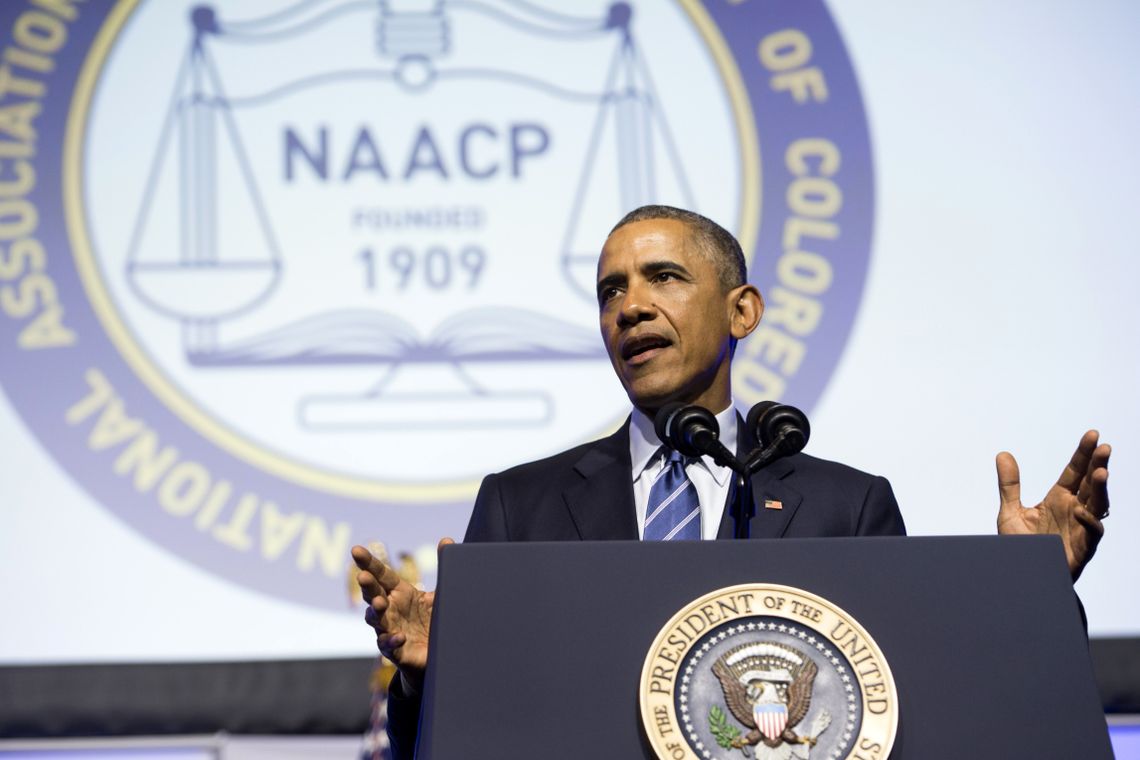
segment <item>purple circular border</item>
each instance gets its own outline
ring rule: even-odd
[[[139,496],[128,479],[114,475],[110,467],[119,450],[93,452],[85,444],[92,420],[77,427],[67,425],[63,414],[88,392],[83,373],[97,367],[126,401],[127,413],[160,432],[160,439],[204,466],[217,479],[230,480],[239,493],[250,490],[288,510],[300,510],[319,515],[329,523],[344,521],[353,526],[352,541],[364,541],[377,532],[394,533],[383,526],[400,526],[393,549],[435,544],[442,526],[463,526],[471,507],[467,501],[431,505],[383,504],[338,496],[282,480],[237,459],[187,426],[132,372],[99,325],[76,269],[64,220],[61,161],[73,93],[89,49],[113,5],[81,5],[79,19],[68,25],[68,41],[55,57],[55,69],[42,78],[49,93],[36,120],[36,188],[26,196],[38,209],[40,223],[34,234],[48,253],[45,271],[57,289],[66,325],[77,327],[78,341],[71,347],[30,351],[17,348],[17,335],[30,321],[0,317],[0,378],[11,403],[43,446],[91,496],[140,534],[210,572],[275,597],[331,610],[346,610],[345,577],[301,572],[288,564],[289,553],[275,561],[264,561],[255,550],[241,553],[224,548],[185,519],[163,513],[152,495]],[[829,257],[836,271],[823,322],[810,338],[810,349],[789,393],[788,400],[809,408],[818,400],[840,356],[860,299],[870,253],[873,194],[871,156],[865,117],[853,71],[833,21],[820,0],[770,0],[762,6],[714,4],[707,8],[738,63],[758,126],[761,154],[765,159],[761,198],[770,209],[780,202],[791,179],[781,155],[791,141],[803,136],[826,137],[839,146],[843,160],[839,181],[848,192],[835,221],[841,226],[840,254]],[[826,70],[830,99],[811,108],[791,107],[786,94],[772,92],[756,55],[756,45],[766,34],[793,26],[808,31],[814,46],[813,62]],[[782,229],[770,213],[761,213],[760,235],[753,253],[752,279],[762,288],[773,282]],[[0,31],[8,43],[18,15],[35,7],[28,3],[8,3],[0,8]]]
[[[840,227],[840,239],[828,242],[828,259],[835,275],[830,289],[820,297],[826,305],[821,323],[806,340],[809,350],[782,400],[810,410],[819,400],[841,356],[861,300],[870,259],[874,205],[873,164],[867,121],[855,73],[836,25],[822,0],[769,0],[762,4],[709,3],[708,11],[724,37],[739,66],[755,118],[763,162],[760,233],[751,256],[750,279],[764,294],[777,281],[776,264],[781,252],[786,188],[795,179],[784,163],[784,155],[791,142],[806,137],[829,139],[840,150],[841,166],[834,179],[844,192],[842,209],[831,219]],[[824,73],[828,90],[827,102],[796,105],[788,92],[777,92],[769,86],[769,72],[759,63],[757,44],[768,35],[786,29],[801,29],[811,39],[813,50],[808,66],[818,66]]]

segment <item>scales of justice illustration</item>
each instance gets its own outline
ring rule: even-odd
[[[268,304],[289,272],[287,253],[282,247],[243,141],[239,114],[339,79],[362,78],[360,68],[328,72],[280,83],[264,92],[231,96],[211,49],[229,43],[267,45],[300,37],[345,14],[364,14],[374,26],[377,66],[364,73],[380,85],[423,97],[448,78],[488,79],[586,105],[592,112],[587,151],[581,163],[559,250],[551,251],[564,285],[590,304],[596,303],[593,282],[598,252],[574,250],[588,195],[599,180],[599,162],[616,175],[616,205],[606,223],[633,207],[660,201],[661,178],[667,171],[686,208],[697,207],[649,69],[633,30],[634,7],[624,2],[612,3],[601,18],[575,17],[520,0],[503,0],[498,4],[476,0],[306,0],[259,18],[228,23],[213,6],[199,5],[189,13],[190,39],[173,88],[128,245],[124,275],[133,293],[152,311],[179,324],[184,356],[194,369],[376,366],[382,377],[358,394],[319,393],[300,397],[295,411],[299,427],[313,431],[401,429],[409,426],[459,429],[546,424],[552,417],[555,401],[545,389],[497,390],[479,385],[466,369],[476,363],[607,360],[596,331],[538,311],[489,304],[452,314],[425,336],[406,316],[379,308],[334,309],[300,318],[251,336],[226,340],[222,329]],[[501,26],[503,35],[532,35],[564,41],[612,39],[614,51],[602,86],[578,91],[540,78],[526,65],[516,70],[448,66],[448,54],[463,42],[462,16],[477,13]],[[220,142],[232,157],[260,245],[235,256],[219,256],[219,186]],[[161,177],[172,170],[178,206],[177,224],[159,251],[142,244]],[[435,365],[450,378],[441,388],[424,389],[399,382],[400,373],[413,365]],[[602,143],[615,145],[611,158],[602,155]]]

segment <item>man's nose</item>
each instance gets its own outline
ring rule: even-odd
[[[623,326],[629,326],[639,322],[653,319],[656,315],[656,308],[647,289],[640,287],[630,286],[623,295],[618,315],[619,324]]]

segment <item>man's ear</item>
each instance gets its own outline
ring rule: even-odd
[[[737,340],[741,340],[751,334],[760,322],[764,309],[764,304],[762,296],[756,287],[750,284],[745,284],[730,291],[730,304],[732,309],[731,320],[731,336]]]

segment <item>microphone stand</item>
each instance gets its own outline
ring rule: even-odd
[[[734,480],[730,498],[730,502],[734,525],[733,539],[748,539],[750,535],[750,522],[755,513],[755,504],[752,497],[751,479],[750,473],[744,472],[734,472]]]
[[[730,503],[734,524],[734,538],[749,538],[751,521],[756,512],[750,476],[780,457],[794,453],[803,448],[808,436],[806,419],[800,411],[790,407],[782,407],[772,402],[763,402],[749,413],[748,423],[750,427],[762,419],[765,413],[782,412],[785,417],[790,415],[793,426],[775,419],[768,420],[779,429],[773,440],[761,450],[753,450],[744,461],[731,453],[718,439],[719,431],[714,415],[702,407],[673,402],[656,411],[654,423],[655,431],[662,442],[686,456],[709,455],[719,465],[728,467],[735,473],[730,492]],[[759,419],[752,419],[758,408],[761,413]],[[762,441],[765,434],[757,434]]]

